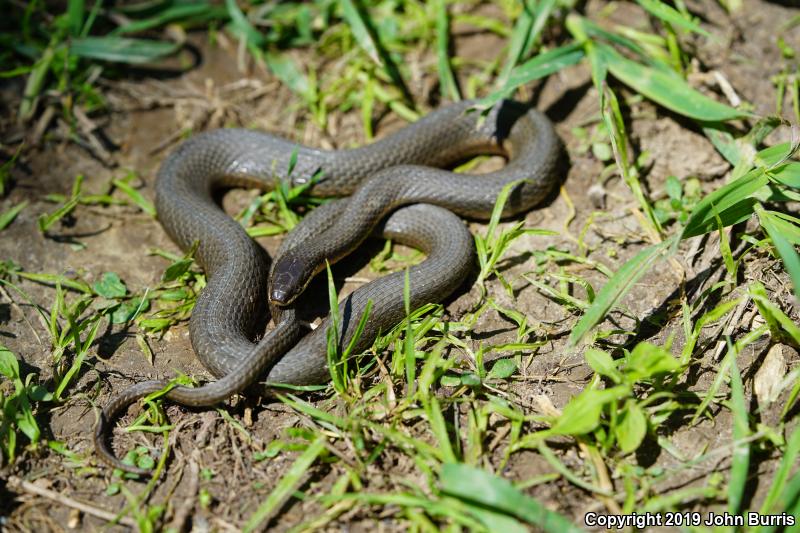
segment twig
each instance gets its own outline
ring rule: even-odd
[[[188,467],[189,475],[188,482],[189,482],[187,494],[176,511],[169,528],[178,532],[183,531],[187,520],[194,507],[199,486],[199,468],[198,464],[199,458],[199,450],[195,448],[192,452]]]
[[[8,486],[13,489],[20,490],[40,496],[87,514],[108,521],[112,521],[116,519],[116,514],[86,503],[80,502],[71,498],[21,479],[15,476],[11,476],[8,480]],[[135,520],[129,517],[123,517],[116,520],[120,523],[132,528],[136,528],[137,524]]]
[[[738,107],[743,102],[730,83],[721,72],[714,70],[713,75],[720,89],[728,100],[731,106]]]

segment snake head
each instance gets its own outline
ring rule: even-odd
[[[285,306],[291,304],[304,290],[314,275],[314,271],[308,271],[307,264],[296,257],[291,251],[276,261],[272,276],[270,291],[270,301],[275,304],[281,306]]]

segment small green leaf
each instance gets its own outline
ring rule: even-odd
[[[403,92],[403,97],[407,96],[408,92],[399,70],[391,56],[387,51],[380,40],[381,35],[380,28],[373,31],[374,25],[366,11],[361,9],[362,5],[351,0],[339,0],[343,18],[350,28],[353,37],[361,49],[368,55],[370,59],[388,75],[394,85]]]
[[[644,438],[647,428],[647,421],[645,413],[639,405],[633,400],[628,400],[618,418],[614,430],[614,434],[621,450],[625,453],[629,453],[637,449]]]
[[[20,410],[17,411],[15,421],[17,426],[28,438],[32,442],[38,442],[40,435],[40,430],[31,410],[30,405],[26,398],[20,402]]]
[[[571,399],[551,428],[551,433],[566,435],[581,435],[591,432],[598,426],[603,408],[606,404],[615,400],[629,389],[626,387],[616,387],[604,390],[588,389]]]
[[[681,369],[682,365],[678,359],[672,356],[672,354],[663,348],[646,342],[638,343],[626,359],[626,363],[622,371],[631,383],[645,379],[649,379],[662,374],[674,372]]]
[[[51,401],[53,397],[52,393],[47,390],[44,386],[38,385],[28,385],[28,395],[31,400],[36,401]]]
[[[85,5],[84,0],[69,0],[67,4],[66,21],[69,29],[70,35],[77,36],[80,34],[83,24]]]
[[[26,122],[32,118],[36,111],[39,98],[45,85],[45,82],[50,71],[50,67],[56,55],[56,50],[55,45],[50,45],[41,53],[28,76],[19,108],[18,115],[21,121]],[[60,50],[64,48],[59,47]]]
[[[475,374],[471,372],[467,372],[469,373],[462,374],[460,380],[461,384],[469,386],[477,386],[481,385],[481,381],[480,377]]]
[[[513,375],[517,368],[516,361],[512,358],[498,359],[492,367],[487,376],[490,379],[507,379]]]
[[[92,287],[97,294],[108,299],[112,299],[124,297],[127,293],[127,289],[125,285],[116,273],[112,272],[105,272],[100,281],[94,283]]]
[[[447,375],[443,375],[440,380],[440,385],[444,387],[457,387],[462,384],[462,380],[459,376]]]
[[[617,369],[617,364],[611,356],[611,355],[604,351],[594,348],[588,348],[585,354],[586,359],[588,364],[596,373],[611,379],[616,383],[620,383],[622,380],[622,375]]]
[[[128,301],[123,302],[112,312],[111,317],[112,324],[123,324],[129,322],[134,319],[142,312],[149,310],[149,300],[142,296],[138,298],[134,298]]]
[[[148,454],[140,454],[136,459],[136,466],[139,468],[149,470],[153,469],[155,466],[155,460]]]
[[[515,23],[509,41],[507,55],[502,69],[497,79],[500,85],[505,85],[511,72],[519,63],[527,58],[531,51],[537,44],[548,19],[556,6],[556,0],[532,1],[521,2],[523,7]]]
[[[600,161],[605,162],[611,160],[613,157],[613,153],[611,148],[609,144],[605,142],[594,142],[591,147],[593,156]]]
[[[682,196],[682,189],[680,181],[674,176],[670,175],[667,179],[665,185],[665,189],[670,199],[679,201]]]
[[[43,234],[46,233],[53,224],[73,211],[78,204],[80,199],[77,197],[73,197],[61,206],[54,212],[50,214],[43,214],[37,220],[39,229]]]
[[[193,262],[193,259],[185,258],[174,262],[166,269],[162,277],[162,281],[167,282],[176,280],[188,271]]]
[[[779,512],[783,509],[800,494],[800,474],[796,474],[789,485],[795,485],[795,491],[791,490],[787,485],[787,481],[800,456],[800,426],[796,426],[789,437],[788,437],[781,461],[780,465],[772,480],[768,493],[764,500],[760,509],[760,513],[765,515],[774,512]]]
[[[15,355],[3,345],[0,345],[0,374],[2,374],[12,381],[20,379],[19,372],[19,365]]]

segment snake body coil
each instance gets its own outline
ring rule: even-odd
[[[482,119],[478,113],[466,113],[476,103],[467,101],[444,107],[390,136],[362,148],[334,151],[311,149],[265,133],[235,129],[217,130],[192,137],[171,154],[159,170],[156,185],[156,206],[160,222],[172,239],[185,251],[199,240],[196,259],[205,270],[208,282],[197,301],[190,322],[191,343],[202,362],[220,380],[196,389],[176,387],[166,397],[187,405],[212,405],[243,389],[263,375],[267,382],[300,384],[317,383],[326,378],[326,331],[330,319],[287,352],[302,334],[291,307],[284,311],[275,328],[254,344],[268,314],[268,300],[281,304],[292,302],[327,259],[332,262],[349,253],[362,242],[385,215],[403,205],[415,203],[437,204],[447,209],[420,204],[397,210],[385,223],[383,235],[422,249],[429,257],[410,271],[411,308],[445,298],[461,283],[471,267],[473,255],[471,235],[451,211],[473,218],[487,219],[503,186],[514,183],[503,213],[508,216],[533,208],[554,186],[560,143],[549,121],[538,112],[511,101],[500,102]],[[308,183],[315,175],[322,177],[311,185],[310,194],[321,196],[353,196],[318,207],[291,232],[278,254],[268,294],[269,261],[265,253],[213,199],[219,189],[241,186],[271,189],[284,180],[293,185]],[[340,344],[347,346],[369,299],[373,302],[372,313],[356,349],[366,349],[381,330],[386,331],[404,317],[403,273],[395,273],[356,290],[340,304]],[[116,467],[137,471],[113,457],[104,440],[105,425],[123,408],[146,394],[162,389],[167,383],[161,380],[136,384],[106,405],[94,435],[99,456]],[[440,169],[480,154],[508,155],[509,162],[502,170],[482,175],[455,174]]]

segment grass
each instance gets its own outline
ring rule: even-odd
[[[548,531],[580,531],[581,509],[594,508],[606,513],[702,511],[797,513],[800,500],[798,405],[800,375],[795,368],[772,380],[778,413],[752,399],[756,353],[773,344],[800,347],[795,298],[800,296],[800,220],[794,216],[800,179],[795,143],[762,147],[767,135],[782,124],[778,117],[757,117],[747,103],[733,106],[696,89],[686,78],[694,71],[692,41],[718,38],[679,1],[637,0],[652,23],[637,29],[611,25],[602,13],[592,19],[567,0],[499,1],[493,10],[474,9],[481,2],[316,0],[311,2],[253,3],[158,2],[108,7],[72,0],[60,14],[39,1],[11,8],[16,32],[4,34],[4,77],[26,77],[17,117],[32,124],[53,113],[70,129],[72,141],[91,147],[91,133],[80,128],[80,116],[102,113],[105,99],[98,81],[126,75],[121,65],[154,65],[179,51],[180,43],[166,40],[167,29],[199,27],[238,40],[253,62],[268,70],[293,92],[301,119],[326,132],[334,115],[352,113],[360,119],[364,139],[372,138],[376,115],[387,111],[412,121],[427,110],[416,78],[432,79],[439,98],[482,97],[485,107],[506,96],[526,96],[530,84],[576,65],[591,73],[595,113],[575,131],[579,155],[601,163],[600,185],[617,176],[625,188],[625,204],[638,227],[627,235],[600,243],[587,239],[610,214],[599,208],[575,236],[569,231],[574,214],[563,223],[564,233],[498,220],[509,189],[500,197],[489,224],[476,232],[477,288],[460,316],[447,316],[441,304],[407,311],[405,321],[377,339],[365,354],[338,353],[336,338],[330,341],[331,386],[284,393],[279,400],[301,421],[265,444],[224,409],[219,420],[244,443],[237,456],[279,473],[253,489],[261,503],[238,512],[239,526],[249,531],[277,524],[287,504],[315,510],[293,526],[296,531],[335,527],[354,519],[391,519],[394,527],[417,530],[523,531],[532,526]],[[162,278],[151,287],[135,288],[110,269],[91,278],[28,270],[9,260],[1,264],[2,295],[36,311],[50,365],[37,371],[19,363],[28,357],[0,346],[0,446],[5,462],[21,462],[48,451],[87,475],[98,475],[89,458],[50,438],[43,421],[56,410],[96,396],[93,348],[102,330],[130,329],[143,355],[152,362],[152,345],[187,318],[205,279],[192,258],[155,250],[166,261]],[[729,181],[711,186],[687,175],[667,178],[662,194],[647,183],[647,154],[638,153],[631,136],[632,108],[642,102],[667,110],[703,132],[732,169]],[[108,498],[120,497],[143,531],[161,529],[176,502],[153,491],[178,473],[168,468],[175,427],[166,420],[158,398],[149,398],[145,411],[128,430],[161,434],[161,444],[131,447],[126,458],[156,474],[138,495],[138,480],[118,474],[105,486]],[[46,196],[55,207],[37,218],[42,239],[58,239],[65,224],[88,209],[121,204],[151,217],[156,213],[132,171],[110,179],[100,193],[86,193],[83,176],[76,177],[69,194]],[[253,237],[286,233],[315,202],[300,188],[281,187],[254,199],[237,217]],[[630,297],[655,270],[672,292],[654,338],[645,332],[654,325],[627,308]],[[488,32],[504,43],[503,53],[488,61],[453,55],[456,26]],[[716,277],[695,289],[678,259],[699,239],[720,259]],[[775,80],[777,111],[790,101],[794,120],[800,122],[797,73],[788,39],[777,42],[785,62]],[[23,199],[0,213],[0,231],[10,232],[33,207]],[[214,509],[215,473],[209,465],[199,482],[199,506]],[[536,377],[531,372],[547,347],[566,355],[552,373]],[[697,448],[679,446],[700,424],[721,434]],[[24,146],[0,168],[0,196],[15,191],[10,177]],[[567,380],[558,408],[549,394],[530,394],[532,383],[559,384]],[[546,320],[525,305],[534,292],[561,318]],[[375,269],[409,262],[388,244]],[[28,292],[32,282],[49,287],[50,305],[42,305]],[[507,335],[486,338],[481,323],[510,324]],[[566,357],[575,354],[585,374],[567,373]],[[531,456],[542,466],[531,478],[520,478]],[[555,506],[548,494],[566,495],[569,505]],[[719,4],[734,14],[742,3],[729,0]],[[338,294],[329,283],[330,308],[335,310]],[[79,253],[92,242],[71,242]],[[747,531],[777,531],[766,524]],[[688,530],[711,531],[694,523]]]

